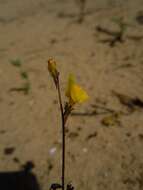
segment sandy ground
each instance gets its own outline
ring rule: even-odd
[[[52,81],[47,70],[47,60],[51,55],[56,59],[61,75],[61,82],[63,93],[63,99],[65,100],[64,93],[67,77],[69,73],[74,73],[78,81],[87,91],[90,97],[89,101],[82,105],[76,107],[67,124],[66,159],[66,182],[72,182],[76,190],[143,190],[143,91],[143,0],[85,0],[85,7],[80,1],[72,0],[0,0],[0,115],[0,171],[18,171],[23,164],[30,160],[35,166],[32,171],[36,175],[42,190],[47,190],[52,182],[60,182],[61,172],[61,132],[59,108],[57,102],[57,95]],[[20,75],[20,69],[13,66],[11,62],[17,59],[21,60],[22,64],[22,70],[26,72],[29,76],[30,92],[26,95],[21,92],[11,90],[11,89],[23,86],[23,80]],[[107,33],[118,32],[122,24],[126,24],[123,34],[123,42],[118,41],[112,46],[108,40],[112,40],[115,36]],[[99,30],[99,28],[105,29],[105,31]]]

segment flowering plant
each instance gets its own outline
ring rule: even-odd
[[[65,190],[65,125],[68,118],[75,105],[75,104],[82,103],[88,99],[88,96],[86,92],[77,84],[76,83],[73,75],[71,73],[69,76],[66,91],[65,89],[65,94],[68,99],[68,100],[65,104],[65,106],[63,106],[61,95],[60,85],[60,81],[59,78],[60,74],[58,70],[57,71],[56,61],[52,58],[51,57],[48,61],[48,69],[53,79],[58,93],[58,97],[60,108],[62,124],[62,184],[52,184],[50,189],[52,190],[52,189],[54,190],[58,188],[62,188],[62,190]],[[67,184],[66,190],[73,190],[74,188],[71,184]]]

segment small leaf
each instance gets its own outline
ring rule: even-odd
[[[13,66],[17,67],[21,67],[22,64],[20,59],[16,59],[14,60],[10,60],[10,62]]]
[[[23,71],[20,73],[22,78],[24,79],[28,79],[28,75],[27,72]]]

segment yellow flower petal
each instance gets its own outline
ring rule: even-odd
[[[67,89],[66,91],[66,95],[69,99],[70,104],[81,103],[87,100],[88,99],[88,95],[87,94],[81,87],[76,84],[75,83],[74,76],[70,74],[69,76]]]
[[[71,98],[73,102],[77,103],[81,103],[87,100],[88,98],[88,96],[86,92],[79,86],[75,84],[74,84],[71,89]]]
[[[68,83],[65,95],[69,98],[71,97],[71,91],[72,85],[76,84],[75,83],[75,80],[73,75],[71,74],[70,74],[68,79]]]

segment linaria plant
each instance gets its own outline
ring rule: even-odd
[[[65,139],[65,134],[66,124],[67,120],[75,105],[79,103],[82,103],[88,99],[88,96],[86,92],[77,84],[76,83],[73,75],[71,73],[69,76],[66,89],[65,92],[65,96],[67,97],[67,101],[66,101],[64,106],[63,104],[61,94],[60,78],[60,74],[57,68],[56,61],[52,58],[51,57],[48,61],[48,69],[52,77],[58,94],[58,98],[60,109],[61,114],[62,130],[62,171],[61,180],[61,184],[55,184],[55,183],[51,185],[50,189],[53,190],[60,188],[63,190],[72,190],[75,188],[70,184],[65,185]]]

